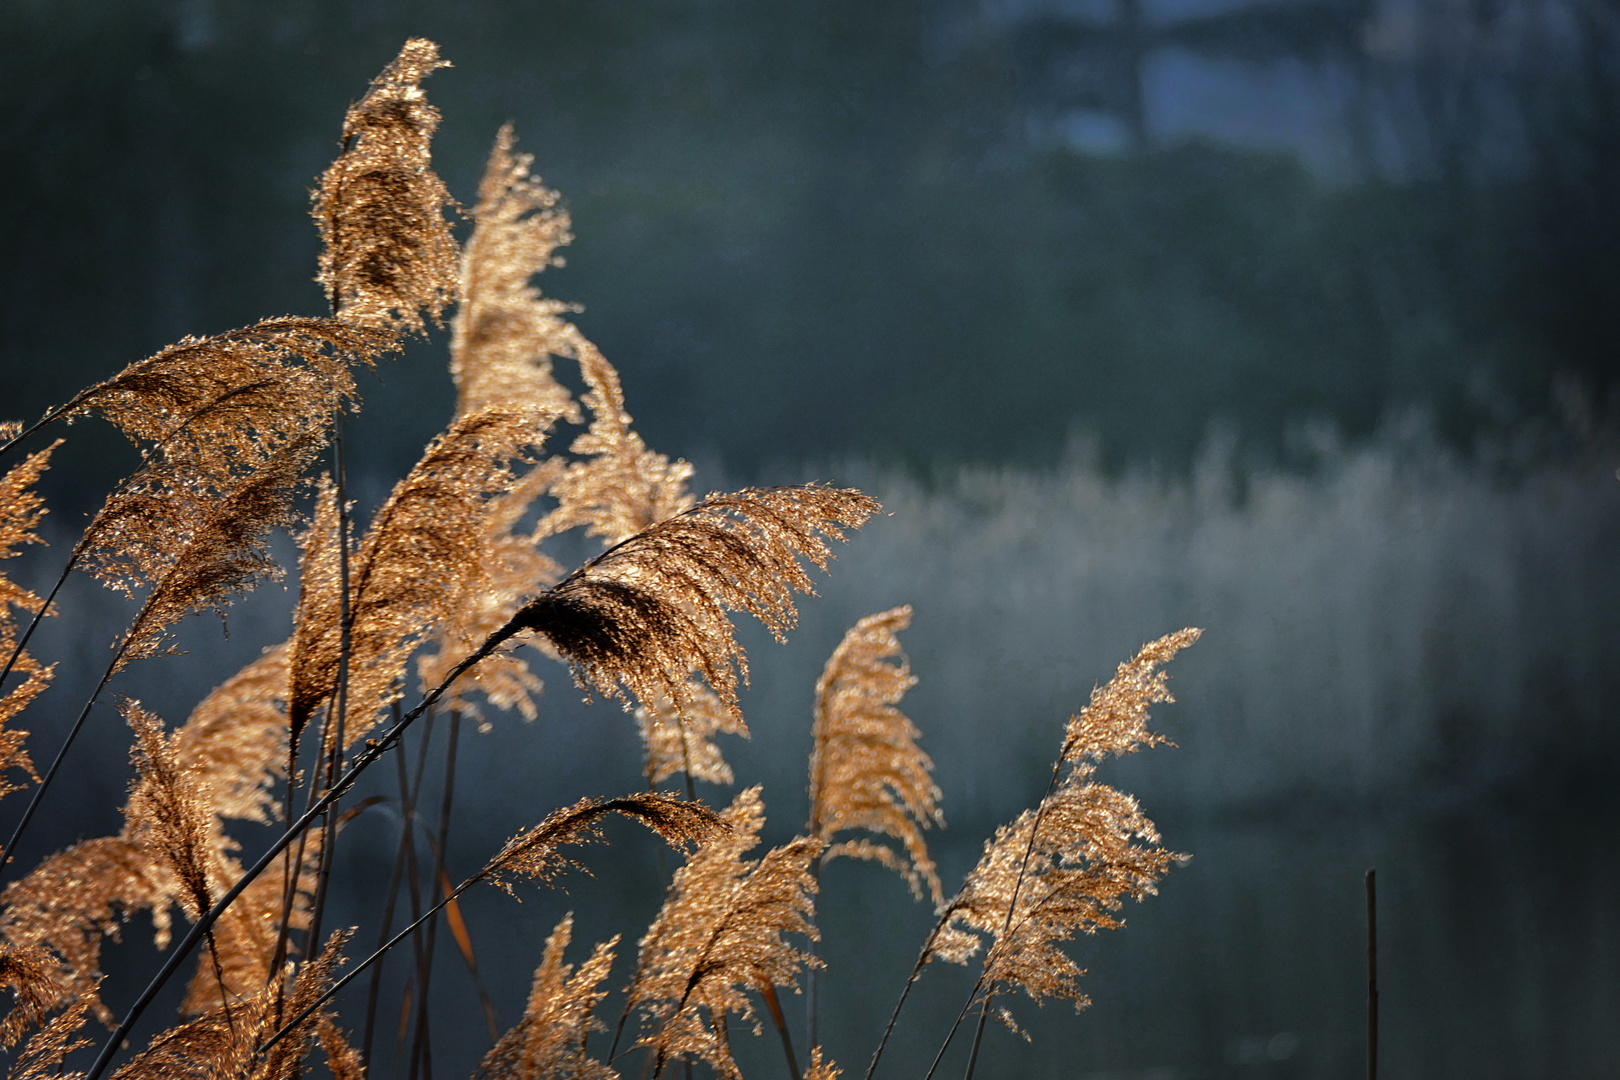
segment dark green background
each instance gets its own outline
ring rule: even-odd
[[[228,4],[11,2],[0,15],[0,251],[0,378],[6,414],[27,415],[183,334],[216,332],[271,313],[320,311],[306,192],[334,153],[343,110],[410,34],[432,36],[455,65],[426,84],[445,116],[436,159],[453,192],[469,202],[494,130],[508,118],[573,212],[579,241],[545,289],[587,307],[581,324],[623,371],[631,405],[652,446],[754,476],[767,463],[847,456],[1054,463],[1074,439],[1100,443],[1105,462],[1182,465],[1219,420],[1261,459],[1299,460],[1288,434],[1305,418],[1328,418],[1354,437],[1369,434],[1393,407],[1424,406],[1456,444],[1557,412],[1550,389],[1561,372],[1600,401],[1613,383],[1619,280],[1613,35],[1596,23],[1574,53],[1537,62],[1529,39],[1513,72],[1372,60],[1358,49],[1371,8],[1287,5],[1149,27],[1145,66],[1118,74],[1119,42],[1082,18],[945,3]],[[1363,148],[1338,170],[1307,169],[1279,135],[1270,151],[1155,132],[1155,115],[1175,111],[1180,84],[1158,78],[1137,149],[1093,157],[1041,137],[1042,124],[1091,101],[1069,87],[1076,69],[1128,91],[1160,56],[1225,63],[1231,80],[1281,68],[1350,73],[1344,130],[1308,133]],[[377,439],[392,473],[447,416],[442,339],[388,372]],[[1211,129],[1244,120],[1210,108]],[[1357,124],[1400,142],[1357,139]]]

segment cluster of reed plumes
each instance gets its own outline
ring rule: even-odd
[[[1118,923],[1122,899],[1143,897],[1173,860],[1132,799],[1092,779],[1097,761],[1161,741],[1144,726],[1149,704],[1169,699],[1160,666],[1198,634],[1187,630],[1144,647],[1071,721],[1045,797],[995,836],[958,894],[947,898],[922,833],[943,822],[932,763],[898,704],[914,680],[897,638],[912,614],[904,606],[861,619],[830,658],[816,691],[809,819],[803,836],[751,858],[766,816],[757,786],[716,812],[695,797],[693,781],[735,782],[716,738],[747,733],[736,694],[748,671],[731,619],[744,611],[781,638],[831,547],[880,508],[862,493],[814,484],[692,497],[689,466],[651,451],[632,429],[615,369],[531,280],[570,239],[568,217],[501,131],[461,246],[445,216],[456,207],[429,164],[438,117],[419,84],[443,64],[433,43],[413,39],[346,115],[341,152],[314,197],[330,317],[287,317],[172,346],[87,389],[28,429],[9,423],[0,435],[12,463],[0,481],[0,556],[35,542],[44,506],[35,489],[57,443],[18,458],[20,445],[56,422],[95,413],[140,447],[141,466],[109,494],[44,597],[0,579],[0,795],[32,791],[5,846],[8,856],[38,813],[51,813],[52,780],[87,720],[112,737],[94,706],[123,667],[166,651],[174,624],[280,574],[268,542],[274,530],[293,530],[301,548],[293,629],[172,727],[132,699],[120,701],[136,772],[118,835],[80,841],[27,871],[7,863],[0,901],[0,976],[15,998],[0,1027],[12,1077],[76,1076],[117,1077],[292,1077],[320,1063],[341,1080],[365,1076],[377,1013],[375,980],[359,1045],[333,1005],[338,990],[441,914],[470,964],[473,953],[457,899],[472,886],[551,882],[614,814],[641,823],[686,857],[638,948],[616,1023],[600,1018],[619,938],[570,963],[571,917],[551,933],[520,1022],[494,1041],[478,1073],[487,1077],[611,1077],[703,1061],[719,1076],[739,1076],[729,1041],[738,1019],[759,1035],[758,1002],[777,1026],[793,1076],[837,1077],[813,1039],[807,1060],[795,1056],[777,995],[816,968],[814,905],[821,867],[842,855],[895,869],[939,914],[905,990],[932,959],[964,964],[984,947],[983,969],[956,1026],[977,1006],[980,1027],[1011,989],[1084,1003],[1064,940]],[[485,721],[481,708],[537,716],[534,654],[569,665],[580,688],[633,709],[644,740],[647,791],[559,807],[454,885],[431,835],[430,902],[390,938],[402,876],[418,876],[409,804],[421,787],[399,764],[405,835],[375,953],[358,962],[344,956],[354,931],[323,927],[335,851],[350,816],[343,797],[424,715]],[[342,415],[357,405],[354,373],[438,324],[452,307],[451,368],[459,393],[456,416],[362,530],[352,519],[343,466]],[[140,601],[95,690],[41,772],[12,720],[49,689],[54,670],[26,647],[75,567]],[[102,1000],[101,949],[137,911],[149,914],[166,957],[145,990],[129,1003]],[[136,1051],[125,1042],[148,1004],[189,963],[181,1020]],[[544,551],[547,540],[574,530],[600,540],[604,550],[568,574]],[[281,836],[248,862],[228,823],[272,825]],[[425,972],[416,993],[410,1075],[427,1063]],[[577,398],[554,376],[554,360],[575,363],[586,391]],[[545,439],[562,423],[580,428],[566,453],[548,452]],[[685,794],[655,790],[678,777]]]

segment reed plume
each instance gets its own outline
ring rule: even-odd
[[[298,1074],[308,1039],[314,1034],[315,1018],[309,1018],[281,1042],[261,1054],[259,1047],[277,1025],[283,1010],[300,1010],[325,990],[342,960],[341,949],[350,934],[347,930],[334,932],[319,955],[298,967],[290,995],[284,999],[280,984],[263,986],[230,1008],[217,1008],[154,1036],[150,1046],[113,1074],[115,1080],[184,1080],[289,1080]]]
[[[341,320],[363,326],[395,328],[419,333],[425,330],[424,314],[436,322],[457,297],[459,248],[443,215],[455,203],[430,165],[430,142],[440,120],[440,112],[427,102],[419,83],[434,71],[447,66],[432,41],[412,38],[345,116],[342,153],[321,177],[312,209],[323,243],[317,280],[326,290],[332,312]]]
[[[562,870],[579,865],[557,854],[559,847],[588,842],[600,837],[600,820],[612,812],[637,820],[678,849],[714,842],[716,837],[729,834],[734,826],[729,818],[717,815],[703,804],[669,795],[650,792],[613,799],[587,798],[551,813],[539,824],[511,838],[493,858],[458,891],[483,880],[515,896],[510,878],[520,875],[546,884]]]
[[[29,1032],[43,1025],[50,1015],[72,1000],[58,976],[57,966],[47,950],[39,946],[29,947],[0,942],[0,985],[12,989],[14,998],[11,1010],[0,1022],[0,1049],[11,1049]]]
[[[26,876],[8,885],[0,897],[0,933],[12,947],[49,950],[57,965],[57,977],[68,994],[84,1003],[101,1022],[111,1025],[114,1017],[99,998],[101,948],[104,937],[119,941],[121,928],[131,915],[143,910],[151,913],[158,948],[166,948],[169,938],[169,882],[141,845],[121,836],[81,841],[45,859]]]
[[[573,667],[577,684],[630,704],[630,694],[651,709],[663,698],[682,703],[688,672],[698,672],[729,711],[738,712],[736,690],[739,677],[746,678],[746,660],[726,613],[743,610],[759,619],[780,640],[796,619],[793,592],[814,592],[800,557],[824,570],[832,555],[824,537],[843,540],[842,528],[857,528],[879,508],[875,501],[857,491],[810,485],[742,491],[731,495],[713,495],[683,513],[657,523],[601,553],[519,610],[506,631],[530,630],[546,635]]]
[[[693,779],[721,785],[734,784],[734,774],[715,741],[716,735],[725,734],[748,738],[749,731],[740,714],[726,706],[708,686],[693,677],[686,681],[681,706],[669,697],[660,697],[651,706],[639,704],[634,714],[643,741],[644,753],[643,771],[650,787],[674,775],[685,774]]]
[[[909,626],[912,610],[908,605],[864,617],[848,631],[827,662],[817,683],[810,771],[810,815],[807,833],[827,845],[819,860],[822,865],[839,855],[875,861],[900,873],[918,900],[928,894],[937,906],[944,901],[939,878],[921,830],[945,823],[939,807],[940,791],[932,778],[933,761],[917,746],[918,729],[896,706],[916,681],[895,634]],[[832,843],[834,834],[856,829],[893,837],[903,844],[904,857],[887,844],[862,839]]]
[[[838,1080],[843,1070],[830,1060],[823,1058],[821,1049],[818,1045],[812,1049],[809,1065],[802,1080]]]
[[[44,543],[36,530],[47,512],[43,498],[34,488],[48,467],[53,452],[62,442],[58,440],[50,446],[31,454],[22,462],[10,468],[0,480],[0,561],[16,557],[23,546]],[[0,620],[9,625],[12,606],[35,612],[42,602],[39,597],[15,584],[5,574],[0,574]]]
[[[21,771],[31,780],[38,780],[31,759],[24,747],[28,732],[6,726],[49,686],[55,665],[44,665],[22,649],[12,611],[13,607],[39,615],[45,611],[45,601],[0,573],[0,656],[7,659],[6,673],[15,669],[24,675],[23,681],[0,695],[0,799],[24,785],[10,777],[14,771]],[[34,489],[59,441],[31,455],[0,477],[0,559],[13,558],[23,546],[42,542],[36,530],[46,511],[42,498]]]
[[[133,659],[154,655],[162,649],[168,629],[187,614],[202,610],[223,611],[230,598],[262,578],[276,578],[282,573],[269,551],[268,535],[274,528],[291,526],[294,517],[290,501],[296,485],[320,448],[320,436],[310,433],[277,447],[255,470],[230,484],[217,498],[182,499],[176,491],[154,492],[126,507],[125,528],[114,530],[130,546],[106,554],[101,561],[102,576],[117,578],[117,566],[132,565],[142,572],[157,572],[149,596],[120,645],[112,668],[114,672]]]
[[[371,365],[380,354],[397,346],[395,335],[385,329],[350,325],[330,319],[291,316],[263,320],[252,325],[212,336],[186,338],[88,388],[46,416],[73,418],[92,411],[101,415],[134,442],[165,446],[172,455],[184,451],[219,469],[227,466],[232,457],[254,457],[311,427],[323,426],[338,406],[355,398],[351,364]]]
[[[285,776],[286,766],[283,755],[288,726],[285,703],[289,668],[289,643],[274,645],[214,690],[194,710],[172,738],[177,756],[184,762],[213,815],[269,825],[283,809],[272,793],[274,784]]]
[[[819,842],[802,836],[752,862],[741,857],[758,844],[765,818],[758,786],[741,792],[722,816],[730,831],[700,847],[676,873],[663,907],[639,944],[638,970],[627,994],[627,1009],[638,1008],[653,1030],[637,1043],[652,1048],[656,1056],[655,1077],[675,1057],[692,1056],[706,1061],[721,1077],[741,1076],[729,1050],[727,1016],[736,1012],[744,1022],[756,1019],[748,992],[764,986],[796,987],[798,971],[815,959],[784,940],[785,933],[816,939],[817,933],[811,922],[816,885],[809,868],[820,847]]]
[[[1061,948],[1077,934],[1123,926],[1118,914],[1125,899],[1140,900],[1155,893],[1157,880],[1179,856],[1164,849],[1153,825],[1132,797],[1091,779],[1100,760],[1168,742],[1146,727],[1150,705],[1172,700],[1161,666],[1197,638],[1200,630],[1188,628],[1143,646],[1131,660],[1121,664],[1108,684],[1092,691],[1090,704],[1070,718],[1048,792],[1039,805],[997,831],[959,893],[946,906],[942,923],[924,950],[923,958],[965,963],[986,935],[992,940],[976,988],[987,1014],[992,1000],[1004,989],[1017,987],[1037,1002],[1048,996],[1071,1000],[1079,1010],[1090,1002],[1077,986],[1082,970]],[[1010,1014],[1001,1008],[997,1015],[1010,1028],[1018,1030]]]
[[[592,1012],[607,994],[600,987],[610,971],[619,937],[596,945],[591,956],[576,971],[562,960],[572,936],[573,916],[569,912],[548,937],[542,962],[535,972],[523,1017],[483,1058],[476,1075],[477,1080],[549,1080],[566,1077],[576,1080],[615,1080],[617,1072],[586,1054],[585,1041],[590,1032],[605,1030],[605,1026]]]
[[[574,306],[544,297],[529,279],[547,267],[563,265],[556,249],[571,242],[569,214],[558,205],[558,195],[531,175],[532,155],[514,153],[515,137],[510,123],[500,129],[480,184],[478,202],[473,212],[474,229],[462,254],[460,284],[462,299],[452,323],[450,372],[458,390],[457,415],[466,415],[488,406],[521,402],[552,411],[573,423],[580,423],[579,407],[553,374],[552,356],[570,354],[563,314]]]
[[[550,489],[558,505],[541,521],[537,533],[556,534],[583,526],[589,536],[600,537],[605,545],[614,545],[692,507],[692,499],[686,485],[692,474],[692,466],[684,461],[669,462],[668,458],[647,448],[639,434],[632,430],[618,374],[603,354],[571,324],[566,324],[559,337],[577,361],[589,388],[582,400],[593,418],[587,430],[575,439],[569,450],[583,459],[568,463]]]
[[[349,686],[347,716],[343,718],[344,742],[351,743],[372,727],[376,713],[401,693],[400,680],[412,651],[437,628],[446,625],[484,588],[492,558],[484,542],[484,518],[488,500],[508,490],[514,479],[508,464],[542,439],[551,414],[523,408],[491,408],[458,420],[432,444],[379,510],[354,556],[348,607]],[[288,711],[291,734],[295,740],[318,708],[335,698],[346,635],[341,620],[335,495],[327,489],[304,541],[303,582],[292,647]]]
[[[8,1074],[8,1080],[78,1080],[85,1074],[65,1070],[65,1059],[75,1051],[91,1045],[90,1040],[80,1037],[89,1009],[87,1001],[77,1001],[52,1018],[32,1036],[17,1055]]]

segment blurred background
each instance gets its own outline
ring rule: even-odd
[[[13,0],[0,9],[0,412],[24,419],[187,333],[216,333],[274,313],[322,314],[307,192],[336,152],[343,112],[409,36],[431,36],[454,64],[425,85],[444,115],[435,165],[468,206],[496,128],[507,120],[572,213],[577,242],[540,286],[585,308],[577,321],[620,370],[636,425],[653,448],[697,463],[697,490],[817,478],[863,486],[893,511],[855,536],[785,648],[751,633],[750,741],[725,748],[744,783],[763,782],[775,842],[803,820],[810,703],[819,666],[855,618],[904,602],[917,609],[906,643],[920,684],[906,702],[936,760],[950,828],[932,839],[949,891],[974,863],[983,837],[1040,796],[1064,719],[1144,641],[1193,623],[1207,636],[1170,668],[1179,701],[1156,714],[1179,746],[1112,764],[1103,778],[1140,795],[1173,849],[1194,854],[1119,931],[1078,942],[1091,1010],[1012,1003],[1034,1042],[991,1031],[978,1076],[1346,1078],[1363,1074],[1363,871],[1379,868],[1384,1062],[1393,1075],[1607,1077],[1620,1057],[1620,811],[1620,481],[1615,399],[1620,328],[1620,9],[1599,0],[853,0],[397,3]],[[614,706],[586,707],[556,669],[538,722],[462,733],[455,847],[472,871],[511,832],[576,796],[637,787],[636,729]],[[891,874],[835,863],[823,879],[825,1045],[851,1073],[862,1068],[931,919]],[[547,932],[566,909],[580,909],[575,943],[640,934],[660,892],[653,852],[627,830],[564,895],[469,897],[467,914],[502,1025],[513,1024]],[[373,506],[450,416],[443,332],[381,370],[353,427],[354,490]],[[226,641],[213,621],[190,628],[186,656],[147,661],[118,686],[176,723],[209,687],[286,632],[290,594],[271,587],[240,606]],[[30,856],[118,826],[126,742],[110,709]],[[88,691],[123,612],[82,585],[74,625],[48,628],[60,686],[24,718],[46,745]],[[114,435],[78,426],[46,483],[64,537],[135,458]],[[475,997],[443,933],[434,1067],[465,1076],[489,1044]],[[972,979],[930,970],[898,1028],[889,1075],[921,1075]],[[374,918],[400,826],[381,808],[350,827],[351,922]],[[24,585],[53,579],[61,544],[15,570]],[[749,1076],[781,1072],[769,1041],[739,1052]],[[140,931],[131,934],[131,973],[151,967]]]

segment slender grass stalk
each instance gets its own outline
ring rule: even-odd
[[[413,799],[402,748],[400,754],[395,755],[400,793],[400,804],[402,819],[401,838],[396,850],[379,927],[377,948],[381,949],[389,937],[406,859],[406,849],[410,836],[409,825],[413,811]],[[363,1034],[361,1060],[371,1061],[371,1050],[380,995],[382,968],[380,964],[373,970],[368,993],[366,1019]],[[426,755],[427,740],[425,736],[419,748],[418,769]],[[400,712],[397,701],[394,705],[396,723]]]
[[[1365,876],[1366,903],[1368,984],[1367,1041],[1367,1068],[1368,1080],[1377,1080],[1378,1034],[1377,940],[1376,893],[1376,869],[1367,869]]]

